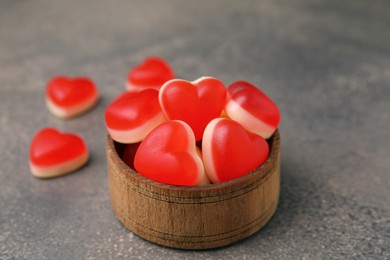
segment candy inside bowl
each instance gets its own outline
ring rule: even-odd
[[[126,227],[139,236],[149,241],[165,246],[184,249],[205,249],[219,247],[233,243],[249,236],[257,231],[269,221],[276,209],[279,197],[280,183],[280,136],[277,130],[268,140],[270,150],[268,157],[262,165],[245,175],[233,180],[221,183],[190,187],[169,185],[154,181],[142,176],[123,162],[122,157],[125,145],[114,141],[108,134],[106,145],[107,154],[110,197],[113,209],[118,218]]]
[[[202,77],[192,82],[179,79],[168,80],[158,89],[146,89],[122,94],[107,107],[105,117],[108,134],[106,147],[107,153],[110,194],[113,209],[121,222],[134,233],[147,240],[165,246],[184,249],[206,249],[224,246],[240,240],[253,234],[266,224],[276,210],[280,186],[280,136],[277,128],[280,118],[279,110],[274,102],[255,86],[243,81],[237,81],[226,88],[220,80],[210,77]]]

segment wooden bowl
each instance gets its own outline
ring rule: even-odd
[[[198,187],[186,187],[163,184],[146,178],[139,174],[123,162],[121,158],[125,146],[115,142],[108,135],[106,145],[107,153],[110,196],[113,209],[120,221],[135,234],[149,241],[165,246],[184,249],[206,249],[224,246],[240,240],[249,236],[264,226],[272,216],[276,209],[279,197],[280,183],[280,136],[277,130],[269,140],[270,148],[270,155],[264,164],[246,175],[228,182]]]

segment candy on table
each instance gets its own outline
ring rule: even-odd
[[[58,76],[50,80],[46,89],[46,104],[50,111],[56,116],[62,118],[70,118],[82,114],[94,106],[98,100],[98,92],[96,86],[90,79],[85,77],[69,78],[62,76]]]
[[[161,88],[159,94],[159,102],[167,118],[171,120],[181,120],[189,124],[195,134],[196,141],[201,140],[205,128],[211,120],[220,116],[226,101],[226,89],[223,83],[218,79],[210,77],[202,77],[192,82],[178,79],[174,79],[166,82]]]
[[[159,90],[160,88],[165,82],[174,78],[174,74],[171,68],[168,63],[164,60],[158,57],[149,57],[143,61],[143,63],[137,66],[130,70],[127,81],[126,86],[127,91],[134,91],[136,92],[148,88]]]
[[[250,83],[243,81],[237,81],[230,85],[227,90],[228,96],[227,102],[225,106],[225,110],[228,116],[242,125],[246,130],[259,135],[267,139],[274,133],[280,121],[280,113],[278,108],[272,100],[260,90]]]
[[[197,150],[195,143],[195,138],[191,129],[185,122],[177,120],[171,120],[160,125],[150,132],[142,142],[139,147],[136,153],[134,163],[136,171],[146,177],[156,181],[168,184],[185,186],[204,185],[209,183],[204,170],[204,166]]]
[[[106,126],[109,133],[113,140],[122,143],[135,143],[139,142],[154,128],[158,125],[166,121],[166,119],[159,104],[158,97],[158,91],[153,89],[146,89],[139,92],[127,92],[121,95],[116,99],[106,108],[105,115]]]
[[[238,123],[230,119],[224,118],[218,118],[211,121],[206,128],[204,134],[202,142],[203,163],[204,163],[207,175],[212,183],[218,183],[228,181],[245,175],[259,166],[267,159],[269,151],[269,147],[267,142],[261,136],[253,134],[247,131]]]
[[[30,169],[33,175],[40,178],[48,178],[60,176],[71,172],[81,167],[87,162],[89,157],[87,148],[83,140],[76,135],[69,133],[62,133],[52,128],[44,128],[37,133],[33,138],[30,148]]]

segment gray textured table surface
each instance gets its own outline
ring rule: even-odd
[[[0,0],[0,145],[0,259],[86,259],[159,258],[182,259],[188,258],[243,259],[326,259],[331,258],[390,259],[390,57],[390,2],[386,1],[218,1],[57,1],[24,1]],[[244,241],[222,249],[201,251],[181,251],[154,245],[134,235],[118,222],[111,209],[106,172],[104,110],[111,100],[124,89],[124,80],[129,69],[149,55],[160,55],[168,60],[180,78],[192,80],[202,75],[216,76],[227,84],[238,79],[245,79],[259,86],[280,105],[282,113],[282,171],[281,196],[277,212],[265,228]],[[31,138],[41,127],[50,126],[77,133],[85,139],[91,152],[90,164],[78,172],[65,177],[44,181],[33,178],[28,169],[28,151]],[[47,80],[57,74],[88,75],[97,82],[102,100],[93,111],[79,118],[63,121],[51,116],[45,107],[44,91]]]

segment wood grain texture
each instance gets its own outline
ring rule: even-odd
[[[119,155],[123,149],[122,145],[115,143],[108,135],[106,145],[107,153],[110,196],[113,209],[121,222],[134,233],[145,239],[158,244],[170,247],[186,249],[203,249],[219,247],[233,243],[249,236],[257,231],[269,221],[276,209],[279,197],[280,185],[280,136],[278,130],[269,140],[270,146],[270,155],[264,164],[243,177],[228,182],[198,187],[187,187],[167,185],[145,178],[129,167],[122,161]]]

